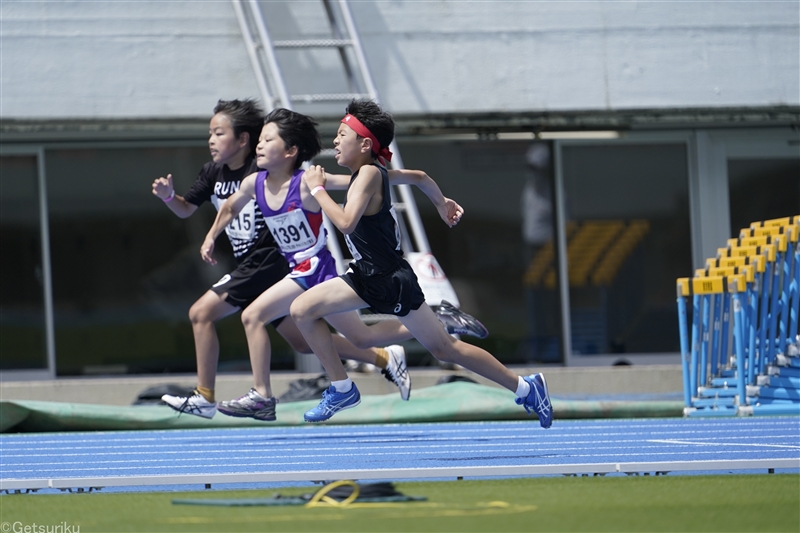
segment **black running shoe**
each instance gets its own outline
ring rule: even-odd
[[[483,339],[487,337],[489,332],[482,323],[472,316],[460,310],[444,299],[435,312],[437,317],[444,326],[449,334],[468,335]]]

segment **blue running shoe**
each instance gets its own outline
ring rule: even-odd
[[[553,411],[545,379],[542,373],[537,373],[523,378],[530,386],[530,392],[526,398],[516,398],[516,403],[523,406],[529,414],[533,411],[537,414],[540,424],[543,428],[549,428],[552,423]]]
[[[319,422],[326,421],[339,411],[355,407],[360,404],[360,393],[354,383],[350,391],[343,393],[336,392],[334,385],[324,391],[322,399],[318,405],[304,414],[304,418],[306,422]]]

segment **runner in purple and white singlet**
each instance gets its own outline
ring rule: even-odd
[[[276,210],[270,208],[265,197],[265,182],[268,178],[268,171],[258,171],[255,183],[256,202],[262,213],[268,228],[283,255],[289,264],[291,270],[288,276],[306,290],[322,282],[337,276],[335,261],[326,246],[326,232],[323,226],[323,218],[321,210],[317,212],[310,211],[304,208],[300,192],[303,170],[299,169],[293,173],[285,200],[280,208]]]

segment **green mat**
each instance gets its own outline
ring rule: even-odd
[[[166,406],[117,406],[36,401],[0,401],[0,432],[33,432],[199,428],[289,426],[305,424],[302,414],[319,402],[313,401],[277,404],[277,421],[265,422],[247,418],[236,418],[218,414],[211,420],[185,414],[180,415]],[[514,403],[513,394],[500,388],[464,382],[456,382],[415,390],[410,401],[403,402],[397,394],[363,396],[361,406],[339,413],[326,424],[365,424],[536,419]],[[571,401],[552,398],[555,419],[680,417],[683,413],[683,401]]]

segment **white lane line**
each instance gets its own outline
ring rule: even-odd
[[[800,447],[792,444],[726,443],[703,441],[686,441],[671,439],[649,439],[642,441],[584,441],[553,443],[547,446],[539,445],[534,448],[537,453],[556,453],[572,450],[590,449],[599,453],[606,449],[637,448],[653,448],[662,446],[647,446],[643,443],[686,445],[702,445],[717,448],[735,445],[741,446],[770,447],[788,449],[800,449]],[[286,448],[265,450],[260,448],[237,451],[237,455],[242,457],[254,455],[260,457],[267,455],[299,457],[329,455],[333,453],[351,451],[365,453],[381,453],[390,455],[403,452],[397,452],[398,446],[391,450],[384,447],[344,446],[332,447]],[[94,457],[167,455],[178,456],[187,454],[185,449],[157,450],[149,449],[107,452],[80,450],[67,453],[45,454],[38,455],[30,454],[3,454],[4,464],[9,465],[14,462],[8,459],[21,458],[31,460],[37,457],[44,459],[78,457]],[[459,452],[464,449],[477,453],[493,453],[498,449],[511,451],[516,450],[531,450],[531,443],[514,443],[498,442],[496,443],[477,443],[428,445],[422,446],[413,444],[401,448],[413,448],[412,453],[432,453]],[[230,454],[230,450],[198,450],[206,456],[226,456]]]
[[[772,444],[750,443],[735,443],[725,442],[725,443],[706,441],[692,441],[651,439],[646,442],[650,442],[683,445],[721,446],[759,447],[763,447],[789,449],[800,449],[800,446],[784,444]]]
[[[299,444],[314,448],[321,442],[328,440],[343,444],[351,443],[364,444],[398,444],[402,442],[412,442],[416,445],[421,443],[444,440],[449,441],[466,441],[471,442],[481,439],[493,440],[507,438],[495,433],[487,433],[480,435],[441,437],[431,435],[415,438],[358,438],[351,435],[341,438],[331,437],[312,439],[305,438],[272,440],[268,439],[258,440],[248,439],[244,442],[218,437],[187,442],[182,439],[167,440],[162,438],[157,442],[153,442],[148,439],[138,439],[134,438],[109,440],[86,440],[79,443],[72,441],[47,441],[48,446],[42,446],[43,442],[16,443],[24,452],[79,449],[105,449],[113,442],[123,442],[129,444],[117,447],[128,449],[144,447],[152,448],[189,447],[198,447],[207,446],[214,441],[221,441],[228,446],[262,447],[266,446],[279,448],[288,445],[295,446]],[[770,435],[755,431],[752,435],[730,435],[731,430],[716,430],[714,431],[676,431],[664,436],[693,436],[704,437],[713,435],[719,439],[742,438],[797,438],[798,433]],[[653,432],[621,432],[617,433],[594,433],[589,436],[584,435],[588,441],[595,441],[599,438],[613,437],[634,440],[644,437],[653,437]],[[560,441],[565,437],[576,437],[551,431],[545,432],[540,430],[530,435],[538,442],[547,441]],[[15,451],[16,447],[0,442],[0,447],[7,452]],[[89,446],[74,446],[83,442],[89,443]],[[514,434],[518,441],[519,433]]]
[[[471,455],[484,454],[496,454],[500,451],[509,452],[505,455],[517,455],[521,452],[503,443],[481,445],[483,450],[470,445],[415,448],[408,450],[380,450],[372,452],[356,447],[328,449],[338,453],[321,453],[327,450],[317,450],[316,453],[300,454],[296,453],[270,454],[271,458],[289,457],[293,459],[343,457],[365,457],[374,456],[390,458],[397,456],[414,455],[420,456],[424,455],[431,456],[439,455],[453,457],[452,451],[461,452],[460,448],[467,448]],[[528,445],[517,445],[525,451],[538,456],[552,455],[563,456],[569,452],[584,451],[590,449],[594,455],[606,455],[605,450],[618,451],[622,449],[663,449],[662,445],[645,445],[638,443],[624,448],[612,442],[609,446],[593,446],[589,447],[563,446],[548,448],[537,447],[532,451]],[[75,458],[109,456],[121,456],[144,455],[145,459],[136,457],[135,461],[142,463],[167,461],[172,462],[208,461],[217,458],[222,454],[228,454],[223,450],[210,450],[201,457],[182,458],[176,457],[148,459],[153,454],[149,452],[111,452],[107,454],[67,454],[56,456]],[[79,464],[83,465],[96,464],[129,463],[133,460],[114,460],[108,459],[88,462],[84,459],[74,461],[22,462],[7,465],[12,467]],[[246,461],[252,458],[265,459],[264,451],[255,451],[249,452],[239,452],[233,457],[224,457],[228,461]],[[165,452],[170,455],[186,455],[181,451]],[[30,460],[30,456],[18,455],[16,456]]]
[[[434,438],[438,435],[444,436],[455,433],[462,436],[469,433],[492,435],[507,433],[518,435],[521,426],[532,425],[529,429],[533,433],[539,432],[539,426],[534,422],[523,421],[513,423],[515,427],[505,427],[508,423],[495,427],[486,427],[491,423],[481,424],[482,427],[459,427],[451,429],[445,429],[435,426],[431,429],[415,427],[373,431],[363,430],[363,426],[353,426],[362,430],[348,431],[309,432],[312,428],[295,428],[285,429],[281,427],[247,428],[212,428],[200,430],[158,430],[166,437],[146,437],[133,435],[108,439],[73,439],[68,436],[64,439],[31,439],[29,435],[0,435],[0,444],[7,445],[40,444],[58,444],[84,442],[129,442],[133,440],[148,442],[163,440],[224,440],[229,443],[235,435],[243,440],[262,439],[270,442],[290,439],[305,440],[331,437],[358,438],[362,435],[370,438],[387,437],[422,436],[426,438]],[[619,424],[585,424],[575,428],[575,421],[558,421],[550,433],[556,432],[560,435],[573,432],[583,433],[588,430],[621,427],[620,431],[606,432],[597,434],[606,436],[648,434],[648,431],[628,431],[621,428],[629,428],[639,430],[670,430],[680,428],[676,433],[696,433],[706,431],[713,433],[725,433],[730,431],[731,426],[743,423],[754,431],[763,431],[762,425],[766,425],[768,429],[779,429],[780,425],[800,429],[800,420],[794,419],[781,421],[754,419],[732,419],[714,424],[696,419],[681,419],[680,423],[662,424],[648,424],[628,423],[623,426]],[[686,428],[696,421],[711,426],[720,426],[721,429]],[[96,436],[115,435],[134,432],[98,432]],[[280,431],[280,434],[269,434],[264,431],[273,432]],[[764,422],[755,427],[752,422]],[[344,430],[352,426],[338,426]],[[196,434],[196,436],[187,435],[187,431]],[[213,435],[202,435],[209,432]]]
[[[116,452],[102,452],[110,447],[95,443],[88,446],[65,446],[29,447],[22,450],[12,450],[4,448],[3,458],[21,457],[34,457],[38,454],[45,456],[53,455],[68,456],[74,451],[84,454],[108,455],[126,453],[142,453],[137,450],[145,449],[151,452],[164,453],[176,453],[169,450],[177,448],[184,450],[188,448],[200,449],[208,447],[209,443],[172,443],[158,444],[133,444],[115,447]],[[386,444],[390,443],[395,447],[400,447],[401,443],[397,441],[345,440],[331,439],[333,446],[328,445],[320,446],[321,442],[303,442],[299,447],[297,442],[271,443],[255,443],[251,442],[235,445],[239,452],[256,451],[263,454],[266,448],[273,451],[294,452],[312,450],[318,451],[352,449],[386,449]],[[501,438],[494,438],[490,440],[502,442],[480,442],[481,439],[455,438],[451,439],[439,439],[442,444],[429,444],[430,440],[407,440],[405,445],[421,449],[504,446],[511,447],[530,447],[532,442],[526,441],[510,442]],[[593,435],[580,440],[559,440],[555,442],[543,442],[537,439],[537,448],[546,445],[580,445],[593,446],[605,444],[632,445],[643,442],[682,443],[693,444],[696,440],[662,439],[645,439],[634,437],[627,439],[598,439]],[[718,440],[733,439],[740,440],[753,439],[768,440],[785,439],[796,442],[797,434],[783,434],[781,435],[738,435],[714,436]],[[229,453],[225,450],[208,450],[208,453]],[[714,446],[726,443],[714,442]],[[698,437],[710,438],[707,434]],[[356,444],[356,446],[347,446],[343,444]],[[782,443],[774,446],[784,446]],[[25,453],[12,453],[22,451]]]
[[[324,464],[336,461],[339,466],[344,461],[353,460],[360,465],[366,462],[378,464],[395,462],[399,459],[405,462],[409,461],[404,456],[413,455],[423,462],[452,461],[454,456],[448,454],[430,455],[422,458],[419,453],[414,451],[394,452],[390,455],[383,453],[343,453],[320,456],[308,456],[309,459],[324,459],[320,461],[306,461],[250,462],[242,465],[234,465],[229,462],[217,465],[211,460],[204,466],[212,471],[222,469],[231,469],[236,466],[240,466],[249,469],[255,466],[278,466],[310,464]],[[492,458],[495,460],[504,459],[507,464],[518,464],[522,461],[528,461],[534,457],[542,460],[552,461],[556,459],[573,461],[578,458],[586,458],[596,461],[600,459],[629,460],[633,457],[651,457],[718,456],[720,452],[712,450],[695,451],[665,450],[659,451],[625,452],[611,453],[571,453],[548,457],[547,454],[537,453],[532,456]],[[97,470],[126,470],[162,468],[200,468],[192,465],[178,465],[168,466],[143,464],[150,461],[136,461],[136,466],[120,467],[105,467],[99,465],[122,463],[128,463],[132,461],[100,461],[94,464],[88,464],[82,461],[77,463],[81,465],[81,469],[69,468],[50,468],[4,469],[2,474],[42,472],[85,472]],[[763,455],[765,450],[754,448],[749,448],[738,454],[743,457]],[[455,458],[462,463],[487,461],[482,457]],[[795,459],[800,460],[800,456],[792,457],[781,456],[775,459]],[[34,464],[28,465],[33,467],[46,465]],[[663,449],[660,445],[649,447]],[[180,461],[158,460],[174,463]],[[302,457],[292,457],[297,460]],[[63,466],[64,463],[54,463]],[[17,467],[24,465],[13,465]],[[271,458],[277,460],[281,458]]]
[[[766,469],[800,469],[800,459],[750,459],[746,460],[677,461],[637,463],[613,463],[497,466],[471,466],[375,469],[343,469],[314,471],[233,473],[168,475],[120,476],[25,479],[0,479],[0,490],[11,490],[52,488],[146,486],[208,484],[280,482],[293,481],[318,481],[322,479],[399,479],[503,476],[516,477],[542,475],[571,474],[697,471],[718,471]]]

